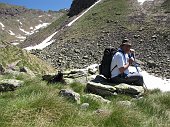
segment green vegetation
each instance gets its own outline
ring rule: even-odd
[[[103,1],[93,8],[87,13],[78,20],[66,33],[66,37],[68,38],[69,36],[70,38],[77,37],[84,37],[92,39],[92,38],[94,39],[103,31],[111,31],[109,32],[116,30],[116,26],[115,22],[118,22],[122,24],[123,26],[126,22],[126,18],[125,18],[128,13],[128,1],[126,0],[105,0]],[[63,39],[65,39],[64,37]]]
[[[130,127],[168,127],[170,123],[169,107],[170,97],[170,93],[162,93],[158,91],[152,91],[143,98],[137,100],[125,95],[121,95],[110,97],[111,103],[109,104],[104,104],[99,101],[94,100],[90,98],[82,96],[88,94],[83,91],[84,86],[78,83],[74,83],[70,85],[54,84],[48,84],[37,77],[34,79],[29,79],[29,77],[26,78],[21,75],[15,78],[26,81],[25,82],[24,86],[18,89],[14,92],[7,92],[1,93],[0,98],[0,123],[1,127],[38,127],[75,127],[85,126],[94,127]],[[89,103],[90,107],[86,110],[82,110],[79,105],[58,95],[60,89],[64,88],[69,88],[73,89],[81,94],[81,103]],[[130,107],[121,105],[116,102],[121,101],[125,101],[128,100],[133,104]],[[11,75],[0,76],[0,79],[11,78]],[[97,109],[100,109],[97,113]]]
[[[26,51],[19,48],[15,46],[13,46],[4,42],[0,42],[0,45],[5,47],[2,48],[1,46],[0,51],[0,64],[1,64],[5,67],[7,67],[7,65],[18,61],[18,65],[16,66],[23,67],[25,66],[29,68],[34,72],[40,74],[51,72],[55,72],[55,69],[50,66],[52,65],[49,65],[43,61],[39,59],[35,56],[31,54]]]

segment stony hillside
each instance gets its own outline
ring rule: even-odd
[[[23,42],[26,38],[27,37],[34,33],[38,32],[41,29],[47,26],[64,14],[65,12],[61,10],[61,11],[58,12],[52,11],[45,12],[40,10],[26,9],[25,7],[9,5],[8,4],[0,3],[0,39],[14,44],[15,45],[16,45]]]
[[[170,70],[169,46],[170,34],[170,23],[170,18],[169,9],[170,5],[168,0],[157,0],[146,2],[142,5],[135,0],[129,0],[131,1],[123,0],[101,0],[101,2],[95,6],[70,27],[60,27],[63,29],[53,37],[54,43],[43,50],[32,51],[33,53],[38,55],[41,58],[51,63],[55,66],[59,68],[81,68],[88,65],[95,63],[99,63],[101,59],[104,48],[110,46],[114,47],[118,47],[122,39],[126,37],[130,39],[136,51],[137,57],[145,63],[144,68],[148,71],[157,75],[169,78]],[[72,19],[67,17],[65,22]],[[34,43],[34,40],[30,41]]]

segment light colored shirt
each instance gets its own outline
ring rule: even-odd
[[[129,59],[128,54],[123,54],[122,52],[118,52],[113,56],[110,69],[111,71],[111,78],[118,76],[120,73],[119,68],[124,67],[125,63],[126,65]],[[129,74],[129,70],[127,68],[124,72],[125,74]],[[117,65],[117,66],[113,71],[112,69]]]

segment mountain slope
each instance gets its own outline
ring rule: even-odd
[[[15,44],[15,45],[21,43],[30,35],[37,32],[41,29],[49,25],[49,24],[57,19],[65,13],[63,10],[57,12],[53,11],[50,11],[46,12],[39,10],[27,9],[24,7],[19,6],[15,6],[7,4],[0,3],[0,18],[1,16],[0,23],[0,38],[1,40],[9,42]]]
[[[17,65],[17,67],[27,67],[32,70],[35,74],[45,74],[55,72],[55,69],[49,64],[48,64],[40,59],[39,59],[35,56],[17,47],[10,44],[11,43],[4,42],[0,42],[0,65],[1,65],[6,68],[11,65],[12,66],[13,66],[13,64],[15,69],[15,64],[14,63],[18,64]]]
[[[150,72],[165,77],[169,78],[170,74],[170,66],[169,64],[170,60],[167,53],[168,51],[169,36],[170,30],[169,13],[167,13],[168,4],[165,3],[168,1],[162,1],[158,0],[146,2],[141,6],[137,1],[135,2],[132,0],[103,0],[84,15],[76,22],[70,27],[65,27],[60,33],[53,37],[54,43],[43,50],[36,52],[38,56],[50,62],[57,67],[62,68],[81,68],[90,64],[99,63],[101,59],[104,48],[110,46],[117,47],[121,44],[122,39],[126,37],[130,39],[136,50],[136,53],[139,59],[145,62],[145,69]],[[149,64],[155,62],[154,66],[150,67]]]

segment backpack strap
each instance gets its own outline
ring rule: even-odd
[[[115,54],[118,52],[121,52],[123,54],[125,62],[126,64],[126,58],[124,52],[122,50],[118,50]],[[114,68],[112,68],[111,72],[118,66],[117,64]]]

